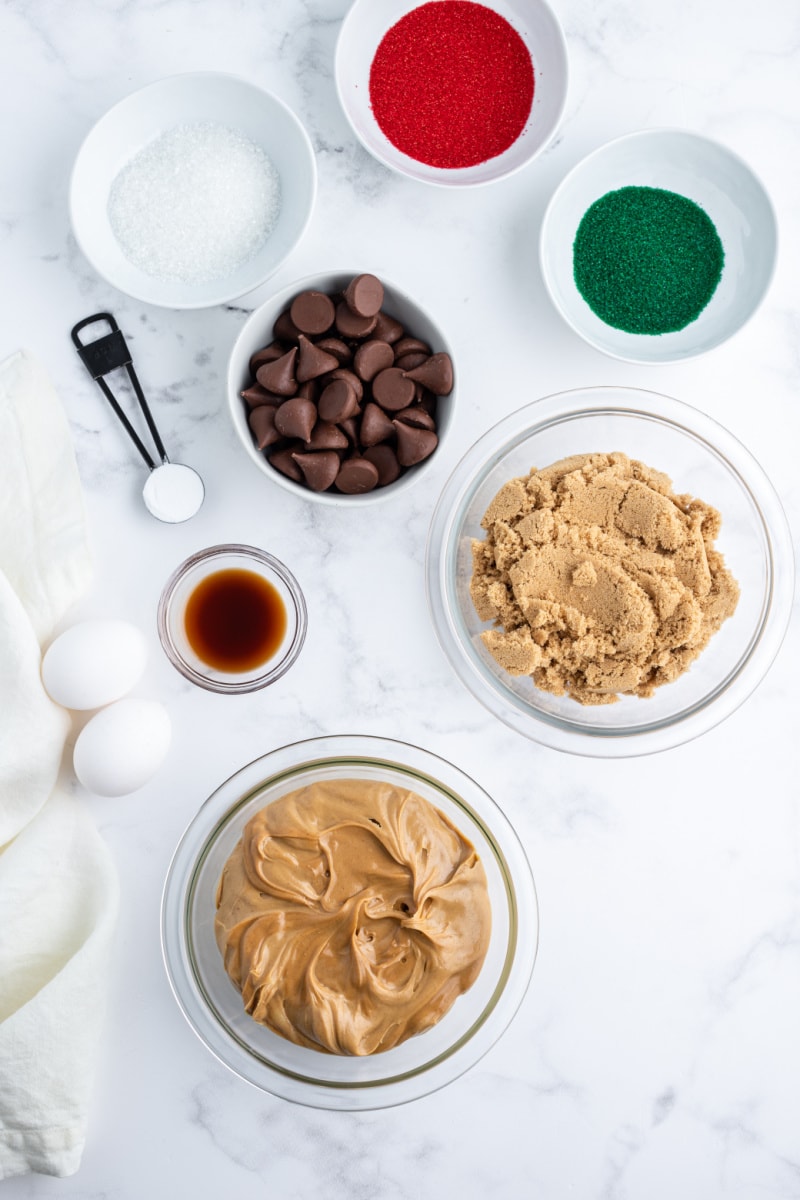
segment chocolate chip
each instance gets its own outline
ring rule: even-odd
[[[389,411],[398,411],[409,406],[414,400],[414,386],[413,381],[407,378],[401,370],[395,367],[391,367],[380,372],[372,382],[373,399],[385,409]]]
[[[374,465],[378,472],[378,486],[386,486],[396,480],[401,475],[401,468],[394,450],[386,444],[381,444],[365,449],[363,457]]]
[[[317,492],[325,491],[332,485],[340,470],[340,459],[334,450],[324,450],[314,453],[293,453],[292,457],[295,462],[300,467],[306,482],[311,489]]]
[[[320,416],[323,420],[333,422],[341,422],[354,415],[358,407],[358,399],[355,391],[351,384],[345,379],[334,380],[325,387],[320,396],[318,406]]]
[[[305,442],[309,439],[317,419],[317,408],[312,401],[297,397],[287,401],[275,410],[275,427],[283,437],[298,438]]]
[[[356,446],[359,440],[359,427],[356,417],[351,417],[339,422],[339,428],[344,432],[351,443]]]
[[[298,330],[305,334],[312,335],[321,335],[330,329],[334,322],[335,314],[335,307],[329,296],[319,291],[309,290],[299,294],[292,302],[289,312],[291,320]]]
[[[287,310],[278,317],[273,327],[274,338],[287,342],[296,342],[301,331],[295,325],[291,318],[289,310]]]
[[[396,419],[394,424],[397,435],[397,455],[399,463],[405,467],[413,466],[431,455],[438,445],[438,438],[435,432],[408,425]]]
[[[361,456],[355,456],[342,463],[335,480],[337,489],[344,494],[362,494],[372,490],[377,485],[379,474],[376,466]]]
[[[320,388],[317,380],[313,379],[304,382],[300,384],[297,390],[296,396],[310,400],[316,403]]]
[[[254,435],[257,447],[262,450],[274,444],[281,439],[281,434],[275,427],[275,417],[276,409],[265,404],[252,410],[248,419],[249,425]]]
[[[449,394],[453,387],[453,374],[452,363],[449,355],[445,353],[438,353],[433,355],[424,363],[406,373],[408,378],[420,383],[436,395],[440,396]]]
[[[352,352],[350,347],[343,341],[334,337],[328,337],[319,340],[316,345],[321,349],[337,358],[340,365],[349,361],[352,357]]]
[[[404,371],[411,371],[426,361],[430,356],[422,352],[417,351],[415,352],[408,352],[397,356],[395,360],[395,365],[400,369]]]
[[[391,420],[381,408],[373,402],[366,404],[361,421],[359,432],[359,438],[362,446],[369,447],[386,440],[394,434],[394,428]]]
[[[330,373],[330,382],[339,379],[346,380],[354,390],[359,402],[363,399],[364,391],[362,380],[358,376],[348,369],[340,367]]]
[[[239,393],[251,409],[262,405],[269,405],[276,406],[282,403],[285,398],[269,391],[257,383]]]
[[[406,354],[413,353],[422,353],[425,357],[429,357],[432,353],[431,347],[425,342],[417,338],[406,336],[396,343],[394,348],[396,356],[400,357]]]
[[[292,347],[292,349],[278,359],[265,364],[258,368],[256,375],[258,383],[267,390],[282,396],[293,396],[298,388],[294,373],[294,366],[298,352],[297,347]]]
[[[435,431],[436,424],[432,416],[420,405],[416,405],[399,411],[396,415],[396,420],[415,427]]]
[[[302,333],[298,338],[299,354],[296,369],[296,380],[301,383],[309,381],[338,368],[340,360],[308,340]]]
[[[340,426],[324,420],[318,420],[307,444],[307,450],[329,450],[346,449],[349,445],[347,437]]]
[[[267,459],[274,468],[294,481],[301,484],[304,480],[304,476],[300,468],[294,460],[293,453],[297,453],[290,448],[284,448],[274,451]]]
[[[393,345],[401,339],[404,335],[404,329],[400,322],[386,313],[382,311],[377,315],[375,328],[373,332],[374,337]]]
[[[376,322],[376,316],[363,316],[353,312],[344,300],[336,307],[336,329],[344,338],[363,338],[369,336],[375,328]]]
[[[344,292],[344,298],[348,306],[353,313],[361,317],[374,318],[380,311],[384,296],[384,287],[378,278],[370,274],[363,274],[354,278],[348,285]]]
[[[249,368],[251,375],[255,375],[258,368],[266,363],[273,361],[281,357],[287,351],[288,347],[278,342],[273,341],[270,345],[263,348],[255,352],[251,357],[249,364]]]
[[[354,371],[362,381],[369,382],[381,371],[392,366],[394,362],[394,352],[389,344],[380,340],[372,339],[363,343],[355,352],[353,361]]]
[[[432,417],[436,418],[437,401],[437,397],[423,388],[421,397],[418,402],[421,408],[428,412]]]

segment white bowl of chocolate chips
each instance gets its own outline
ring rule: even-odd
[[[340,271],[310,276],[293,283],[252,312],[236,341],[228,365],[228,398],[233,423],[247,455],[268,478],[295,494],[324,504],[371,504],[406,489],[426,471],[450,428],[454,401],[453,362],[449,344],[435,321],[400,288],[371,274]]]

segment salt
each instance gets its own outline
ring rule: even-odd
[[[236,131],[219,124],[204,122],[174,126],[145,147],[118,173],[109,192],[108,215],[114,235],[128,260],[153,278],[199,285],[228,277],[257,253],[274,230],[280,211],[281,196],[280,179],[275,166],[262,149]]]

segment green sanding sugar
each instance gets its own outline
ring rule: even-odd
[[[713,223],[700,206],[682,195],[656,188],[631,186],[607,193],[591,205],[582,218],[573,244],[573,269],[576,286],[595,314],[608,325],[630,333],[654,335],[681,330],[695,320],[710,300],[721,277],[725,251]]]

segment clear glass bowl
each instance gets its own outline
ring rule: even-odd
[[[238,771],[209,797],[189,826],[177,848],[166,881],[162,905],[162,946],[167,972],[178,1003],[195,1032],[220,1061],[249,1082],[277,1096],[313,1107],[346,1110],[378,1109],[410,1101],[446,1085],[477,1062],[503,1032],[520,1005],[532,973],[538,941],[538,912],[535,890],[526,855],[512,827],[488,795],[457,767],[419,748],[387,739],[349,735],[312,739],[275,750]],[[385,1052],[365,1057],[336,1056],[297,1046],[254,1021],[244,1010],[240,993],[227,976],[214,934],[216,887],[224,865],[249,818],[272,801],[303,785],[334,778],[374,779],[412,789],[444,813],[474,845],[486,870],[492,914],[490,947],[477,980],[434,1027]]]
[[[252,546],[237,544],[223,544],[204,549],[184,561],[166,582],[160,598],[157,615],[158,636],[166,655],[179,672],[192,682],[208,690],[226,694],[240,694],[258,690],[274,682],[286,673],[300,653],[306,636],[307,610],[303,594],[296,579],[285,565],[266,552]],[[286,627],[280,644],[270,658],[251,670],[230,672],[217,669],[202,660],[195,652],[186,634],[185,615],[188,601],[198,584],[215,573],[231,569],[243,570],[257,574],[274,588],[283,604],[286,616]]]
[[[687,405],[656,393],[620,387],[600,387],[560,393],[527,405],[493,427],[468,451],[447,482],[432,518],[426,554],[426,583],[430,610],[439,641],[461,681],[489,711],[517,731],[551,748],[592,757],[633,756],[668,749],[700,735],[730,715],[761,681],[779,649],[791,612],[794,572],[791,535],[779,499],[765,474],[743,445],[715,421]],[[624,697],[611,705],[587,707],[537,688],[530,677],[510,677],[485,650],[479,634],[491,624],[478,618],[469,595],[472,538],[484,538],[480,522],[491,500],[506,481],[574,454],[620,451],[670,476],[676,493],[689,493],[720,510],[723,528],[716,544],[742,590],[738,607],[683,676],[659,688],[651,698]]]

